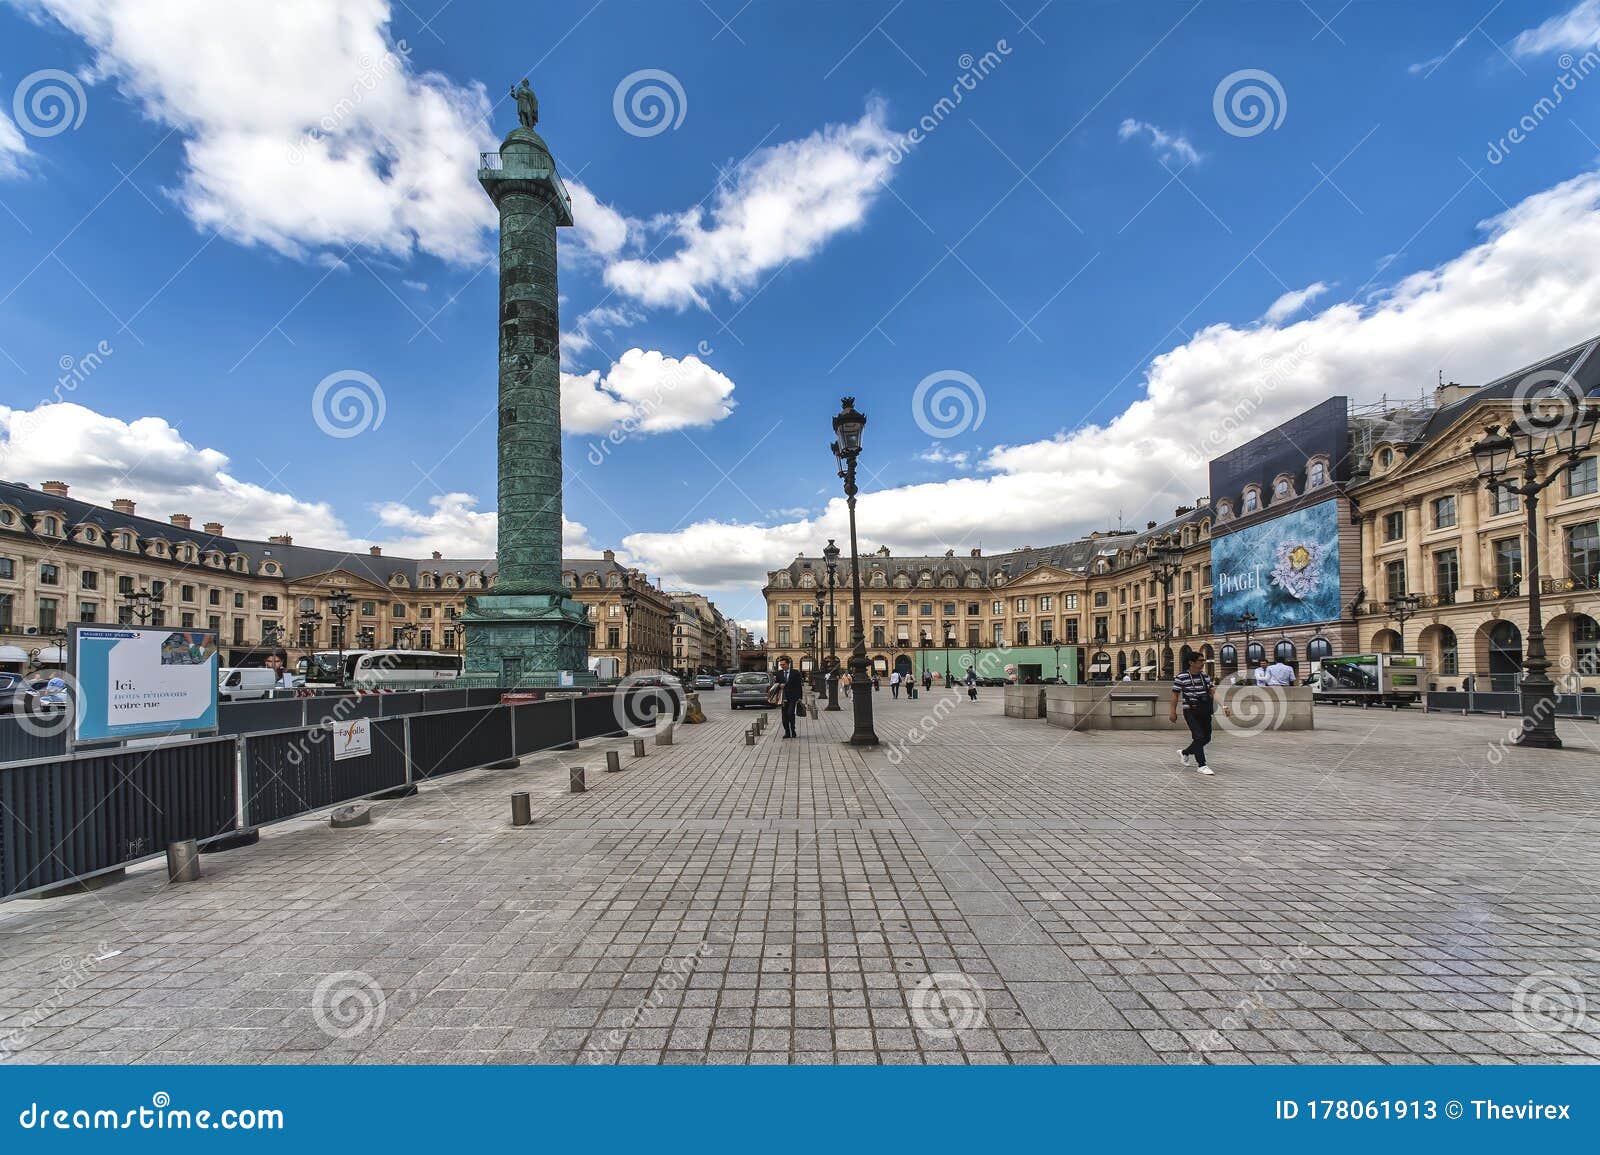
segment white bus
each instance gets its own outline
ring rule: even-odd
[[[343,652],[344,672],[343,684],[349,688],[368,688],[376,686],[413,686],[446,685],[458,677],[462,668],[462,656],[431,651],[390,649],[386,650],[347,650]],[[298,661],[296,668],[308,687],[334,687],[340,684],[339,669],[340,653],[336,651],[321,651]]]

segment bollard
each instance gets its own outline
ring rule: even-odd
[[[169,882],[173,884],[198,881],[202,878],[198,845],[193,839],[168,843],[166,850]]]
[[[637,738],[633,740],[633,757],[644,757],[646,754],[645,740],[641,738]]]
[[[655,744],[658,746],[671,746],[673,743],[673,732],[674,728],[673,723],[669,721],[663,726],[659,726],[655,735]]]
[[[570,767],[569,772],[569,788],[571,793],[580,793],[586,791],[585,772],[583,767]]]
[[[526,826],[532,824],[530,797],[528,792],[515,792],[511,797],[512,816],[511,821],[513,826]]]
[[[620,771],[620,756],[618,751],[614,750],[606,751],[606,771],[611,772],[615,772]]]
[[[756,732],[755,727],[750,727],[745,733],[745,744],[748,746],[755,746]]]

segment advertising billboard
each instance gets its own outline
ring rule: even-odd
[[[1237,628],[1236,623],[1245,612],[1255,614],[1258,629],[1272,629],[1337,620],[1341,615],[1338,502],[1330,500],[1212,538],[1213,619],[1219,629]]]
[[[216,730],[219,679],[216,631],[75,625],[71,645],[71,672],[76,682],[74,738],[78,743]]]

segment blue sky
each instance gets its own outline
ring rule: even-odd
[[[1204,491],[1204,459],[1332,393],[1419,395],[1444,376],[1476,384],[1600,330],[1596,164],[1600,149],[1600,3],[1049,3],[643,3],[386,5],[373,1],[283,6],[170,5],[164,20],[119,0],[0,3],[0,474],[31,483],[58,476],[92,499],[134,495],[148,514],[188,513],[250,535],[282,531],[319,544],[486,554],[493,543],[495,294],[493,214],[472,176],[474,155],[516,124],[506,88],[527,74],[542,101],[541,128],[575,193],[579,223],[561,239],[569,538],[577,553],[612,547],[669,585],[706,589],[736,617],[758,618],[761,574],[843,530],[827,422],[847,392],[869,415],[862,535],[897,550],[1002,549],[1160,517]],[[339,375],[383,404],[356,436],[330,436],[314,405],[319,383]],[[628,97],[645,85],[666,93],[669,123],[630,120]],[[929,410],[944,389],[964,404]]]

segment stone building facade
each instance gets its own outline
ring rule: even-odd
[[[408,648],[460,654],[464,637],[457,621],[467,594],[493,588],[497,574],[494,559],[432,557],[415,559],[384,555],[377,546],[358,554],[298,545],[288,533],[260,541],[228,536],[223,525],[176,513],[163,520],[140,515],[132,500],[117,499],[107,508],[72,498],[68,484],[51,480],[38,487],[0,481],[0,668],[19,671],[62,660],[56,649],[69,622],[110,622],[215,629],[224,664],[258,664],[272,648],[287,651],[291,663],[316,651],[364,648]],[[622,658],[630,645],[620,597],[624,585],[636,590],[632,637],[634,662],[663,668],[670,655],[671,603],[642,573],[619,565],[609,550],[601,559],[562,559],[563,582],[587,608],[593,634],[592,654]],[[349,613],[341,624],[334,616],[333,593],[347,593]]]

